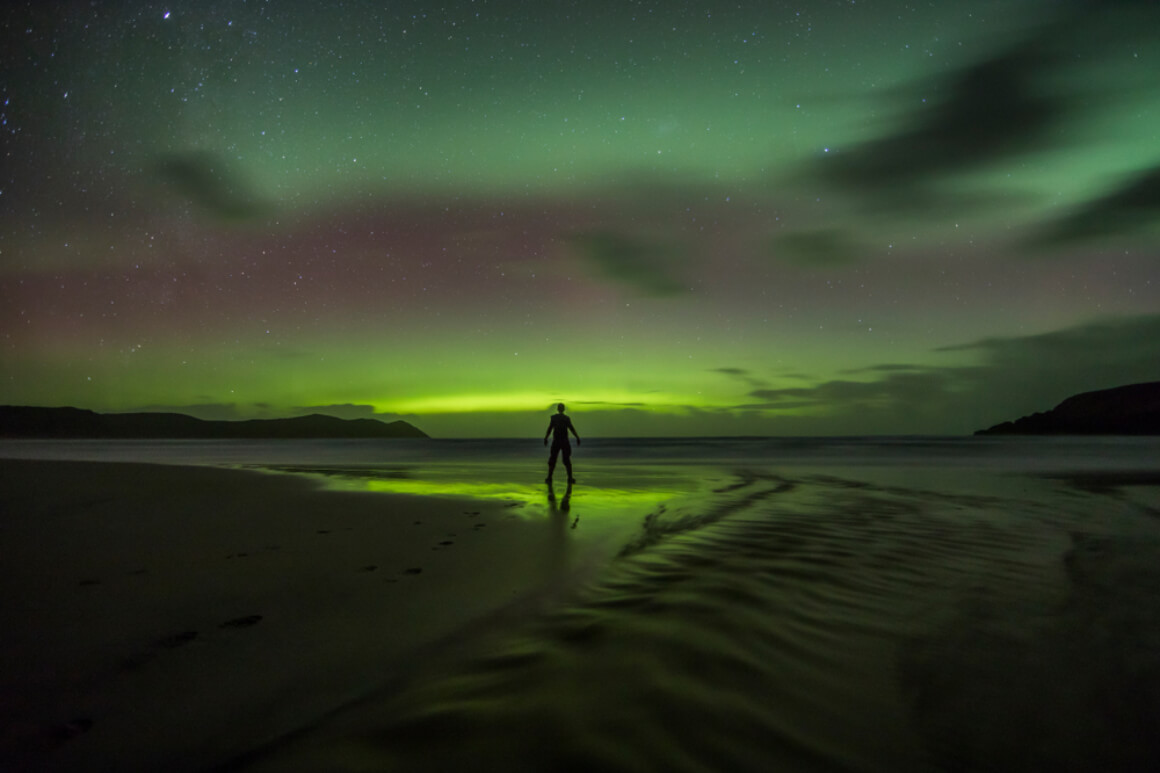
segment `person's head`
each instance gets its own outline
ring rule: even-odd
[[[564,403],[560,402],[557,406],[557,411],[560,413],[564,413],[566,408]]]

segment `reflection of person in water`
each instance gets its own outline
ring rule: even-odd
[[[571,448],[568,435],[569,430],[576,438],[578,446],[581,442],[570,418],[565,413],[565,403],[559,403],[557,407],[557,414],[551,417],[549,425],[543,442],[547,446],[549,434],[553,437],[550,455],[548,463],[548,475],[545,482],[551,483],[558,456],[562,453],[564,465],[567,471],[569,484],[575,483],[571,461]]]
[[[547,494],[549,510],[553,515],[562,516],[565,522],[570,512],[570,502],[572,494],[572,487],[571,483],[568,484],[561,500],[557,502],[555,491],[553,485],[549,481]],[[579,516],[577,516],[571,525],[572,530],[577,527],[579,520]]]

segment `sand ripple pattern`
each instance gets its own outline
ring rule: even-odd
[[[1160,571],[1155,560],[1160,534],[1146,515],[1100,508],[1106,497],[1088,493],[1051,503],[998,496],[955,495],[818,475],[783,476],[744,472],[718,491],[710,509],[692,502],[647,514],[639,534],[603,576],[567,602],[472,644],[469,655],[428,664],[405,683],[361,702],[255,761],[259,770],[785,771],[1160,770]]]

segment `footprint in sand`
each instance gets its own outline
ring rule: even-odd
[[[199,635],[197,631],[185,631],[165,637],[154,642],[153,646],[158,648],[169,649],[173,649],[189,643],[195,640]]]
[[[185,631],[164,637],[153,642],[152,646],[154,650],[165,649],[175,649],[193,641],[199,636],[197,631]],[[130,671],[141,668],[156,658],[158,654],[154,651],[143,651],[124,659],[122,663],[123,670]]]
[[[358,571],[362,572],[373,572],[377,570],[379,566],[371,564],[373,565],[368,565],[363,567]]]
[[[263,619],[262,615],[256,614],[235,618],[222,623],[217,627],[223,629],[236,629],[252,627]]]
[[[0,753],[7,757],[9,753],[15,752],[17,756],[48,752],[89,731],[94,725],[93,720],[86,718],[76,718],[61,722],[17,721],[6,725],[0,737]]]
[[[131,671],[139,669],[155,658],[154,653],[142,652],[126,658],[122,662],[122,669],[126,671]]]
[[[188,644],[199,638],[199,632],[190,630],[163,637],[153,642],[152,646],[153,650],[172,650]],[[253,614],[232,619],[219,624],[218,629],[239,629],[248,628],[263,620],[263,615]],[[122,661],[122,667],[126,670],[135,670],[147,664],[157,656],[155,652],[145,651],[129,657]]]
[[[413,575],[417,575],[422,572],[422,568],[409,568],[403,571],[406,574]]]
[[[77,718],[54,725],[49,728],[52,739],[58,743],[63,743],[89,731],[94,725],[93,720],[86,718]]]

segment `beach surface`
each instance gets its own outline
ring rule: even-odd
[[[429,656],[450,634],[546,603],[580,567],[580,556],[566,555],[566,515],[529,517],[524,501],[339,491],[307,477],[201,467],[3,460],[0,464],[0,541],[5,545],[0,577],[5,622],[0,637],[0,767],[39,770],[203,770],[317,720],[321,715],[401,676],[413,658]],[[592,561],[613,548],[591,539]]]
[[[143,464],[0,460],[0,537],[5,547],[0,580],[6,623],[0,635],[0,768],[55,771],[686,770],[1155,770],[1160,760],[1160,476],[1147,469],[1017,473],[937,467],[594,465],[574,489],[447,470],[428,476],[389,465],[265,465],[261,471]]]

